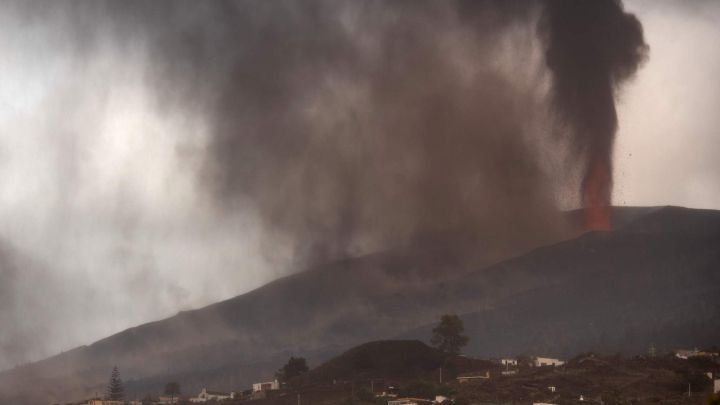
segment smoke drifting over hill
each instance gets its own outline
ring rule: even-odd
[[[220,210],[233,210],[248,205],[258,214],[271,240],[290,244],[298,263],[312,263],[393,246],[416,239],[455,234],[494,242],[486,250],[508,249],[512,245],[526,246],[556,237],[553,218],[556,192],[540,162],[553,157],[538,152],[546,131],[539,91],[542,78],[533,29],[538,5],[518,7],[499,2],[405,2],[393,3],[320,1],[307,3],[277,2],[267,5],[241,3],[206,6],[199,10],[167,4],[148,11],[149,20],[143,24],[158,71],[154,79],[162,100],[169,98],[180,108],[203,106],[202,114],[209,119],[210,134],[202,175]],[[181,22],[157,30],[153,14]],[[134,8],[112,13],[137,15]]]
[[[610,204],[612,140],[616,126],[613,91],[634,70],[643,46],[641,25],[615,1],[584,3],[555,1],[515,4],[499,1],[362,3],[314,1],[300,5],[294,2],[193,4],[189,3],[104,4],[97,14],[109,19],[120,47],[140,41],[150,50],[152,84],[162,108],[198,115],[207,121],[209,135],[200,175],[219,209],[235,211],[243,207],[256,214],[270,241],[288,246],[296,264],[304,265],[383,248],[422,238],[446,238],[451,234],[482,242],[482,249],[492,256],[557,238],[560,231],[555,213],[558,200],[573,197],[574,171],[550,171],[571,162],[589,173],[602,172],[597,176],[584,175],[582,201],[590,206]],[[543,30],[547,32],[547,63],[552,71],[556,104],[571,126],[570,148],[548,135],[556,130],[547,119],[543,92],[546,81],[534,29],[539,13]],[[606,179],[597,187],[589,181],[604,175]],[[93,33],[80,32],[84,39]]]
[[[228,286],[272,278],[227,275],[252,268],[303,268],[315,263],[418,242],[453,239],[469,241],[490,261],[560,237],[564,232],[557,207],[577,205],[581,171],[598,156],[609,157],[616,123],[612,92],[635,69],[638,53],[627,54],[627,44],[642,45],[640,25],[615,2],[568,2],[446,1],[277,1],[235,2],[161,1],[6,3],[1,22],[16,34],[4,37],[3,47],[12,50],[30,85],[8,91],[19,106],[3,129],[21,139],[13,149],[18,159],[4,162],[9,167],[24,169],[3,177],[6,226],[2,236],[49,264],[78,275],[80,292],[105,284],[134,294],[88,304],[80,299],[60,317],[71,317],[77,306],[90,318],[106,318],[104,304],[139,314],[148,306],[166,311],[243,291]],[[596,8],[613,30],[612,42],[596,41],[594,36],[605,33],[586,19]],[[557,124],[551,111],[559,105],[574,134],[572,140],[553,135],[567,129]],[[592,37],[585,44],[563,41],[586,28]],[[601,71],[572,71],[575,56],[595,67]],[[194,275],[201,271],[218,275],[198,287]],[[38,212],[29,223],[17,212]],[[550,83],[557,104],[550,103]]]

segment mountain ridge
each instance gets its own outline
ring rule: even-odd
[[[165,376],[182,375],[187,380],[184,385],[191,389],[203,384],[231,390],[257,379],[268,378],[286,355],[302,355],[319,362],[333,353],[358,343],[398,336],[426,339],[429,325],[443,312],[461,313],[472,336],[468,350],[475,354],[502,353],[521,348],[553,353],[553,346],[564,344],[567,351],[581,352],[578,341],[588,337],[611,348],[625,341],[612,330],[614,317],[633,305],[635,290],[623,289],[613,296],[619,280],[635,288],[645,282],[657,290],[656,295],[642,294],[630,323],[637,321],[636,346],[648,335],[647,328],[681,324],[679,318],[698,310],[698,322],[718,319],[718,302],[711,297],[712,290],[700,291],[697,285],[720,285],[715,267],[720,261],[720,212],[669,207],[647,208],[618,210],[624,223],[614,231],[584,233],[579,237],[540,247],[517,257],[486,266],[455,262],[436,252],[385,252],[357,259],[349,259],[279,279],[246,294],[157,321],[134,327],[74,350],[13,371],[0,373],[0,401],[7,389],[15,389],[22,380],[48,387],[45,399],[68,400],[100,388],[105,382],[108,364],[117,364],[132,381],[128,383],[130,390],[156,389]],[[650,303],[670,297],[681,286],[688,295],[689,308],[681,309],[682,300],[671,299],[665,309],[677,312],[664,321],[658,312],[646,309]],[[600,287],[595,294],[576,292],[577,286],[594,284]],[[555,296],[572,297],[576,304],[574,313]],[[593,316],[599,326],[590,327],[582,324],[582,316]],[[606,301],[612,302],[610,315],[596,309]],[[437,271],[440,267],[469,266],[459,270]],[[652,266],[663,269],[658,280],[650,270]],[[554,332],[546,332],[542,317],[546,317]],[[678,275],[693,276],[683,283]],[[12,399],[24,399],[22,391]],[[624,270],[605,272],[615,266]],[[645,318],[661,319],[653,324]],[[440,273],[436,279],[427,276]]]

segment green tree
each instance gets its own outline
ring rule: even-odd
[[[122,401],[124,398],[124,390],[123,383],[118,370],[117,366],[115,366],[112,371],[109,383],[107,387],[106,394],[106,400]]]
[[[180,385],[176,382],[170,382],[165,385],[164,394],[171,397],[171,399],[173,399],[179,396],[181,392],[180,389]]]
[[[282,381],[287,381],[295,377],[305,373],[309,371],[305,358],[299,357],[291,357],[288,361],[276,374],[277,378]]]
[[[441,317],[439,324],[432,330],[431,344],[444,352],[452,354],[458,354],[461,348],[467,344],[469,340],[468,336],[463,335],[464,327],[462,320],[457,315],[451,314],[446,314]]]

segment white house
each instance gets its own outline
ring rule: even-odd
[[[711,352],[701,351],[696,348],[690,350],[677,350],[675,353],[676,358],[685,359],[696,357],[716,357],[720,355],[719,353]]]
[[[254,383],[253,386],[253,392],[279,390],[280,386],[279,382],[276,378],[275,380],[270,382],[266,382]]]
[[[718,394],[716,393],[720,393],[720,379],[715,379],[714,382],[713,389],[713,393]]]
[[[235,395],[235,392],[228,393],[224,392],[207,390],[208,389],[204,387],[198,396],[194,398],[190,398],[190,402],[196,403],[205,402],[212,400],[218,401],[226,399],[234,399]]]
[[[502,358],[500,361],[503,366],[517,366],[518,364],[517,359],[509,358]]]
[[[686,360],[687,359],[693,357],[697,357],[700,352],[696,347],[695,349],[691,350],[677,350],[674,355],[678,358]]]
[[[555,358],[535,357],[533,361],[534,366],[538,367],[549,366],[560,366],[564,364],[564,363],[565,362]]]

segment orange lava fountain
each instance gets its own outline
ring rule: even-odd
[[[582,188],[585,211],[585,230],[599,230],[606,231],[611,229],[610,221],[611,211],[612,176],[611,169],[608,159],[596,157],[589,162],[589,166],[584,179]]]

